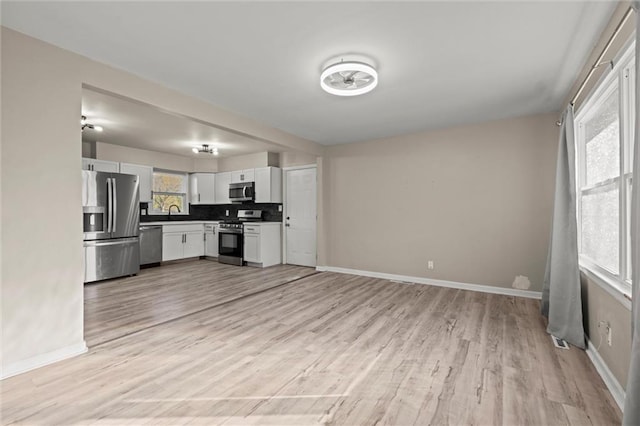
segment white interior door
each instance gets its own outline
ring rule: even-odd
[[[285,170],[285,227],[286,263],[304,266],[316,267],[316,222],[317,218],[316,207],[316,167],[303,169]]]

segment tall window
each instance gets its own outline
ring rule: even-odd
[[[604,78],[578,112],[575,119],[578,159],[577,180],[578,190],[579,246],[581,266],[593,272],[607,283],[624,292],[631,292],[630,239],[630,218],[631,174],[634,127],[634,101],[635,97],[634,48],[632,44],[615,64],[613,70]]]
[[[152,211],[155,213],[168,213],[171,206],[174,206],[171,211],[172,214],[177,214],[179,209],[181,213],[188,213],[187,195],[188,181],[187,174],[183,173],[164,171],[154,171],[153,176],[153,204]]]

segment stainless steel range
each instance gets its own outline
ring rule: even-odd
[[[219,251],[218,262],[223,263],[243,266],[244,239],[243,232],[243,222],[260,221],[262,217],[262,210],[239,210],[236,218],[229,220],[222,221],[219,226]]]

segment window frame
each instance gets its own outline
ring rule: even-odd
[[[635,39],[631,38],[614,61],[614,67],[603,75],[577,111],[574,120],[576,152],[576,202],[577,210],[579,262],[581,269],[608,291],[624,301],[624,295],[631,295],[630,235],[629,231],[630,221],[630,197],[629,184],[631,180],[632,152],[635,127],[634,119],[635,107]],[[613,186],[617,186],[619,211],[618,274],[613,273],[581,252],[582,230],[582,196]],[[609,96],[618,89],[620,153],[619,164],[619,176],[586,186],[586,148],[583,123],[592,118]]]
[[[152,178],[152,191],[151,210],[151,214],[158,215],[165,215],[169,213],[154,209],[155,201],[155,195],[179,196],[184,198],[183,209],[179,212],[171,212],[171,215],[189,215],[189,209],[190,205],[188,196],[189,192],[189,174],[185,172],[154,168]],[[154,191],[155,174],[174,175],[182,176],[183,180],[182,189],[185,192],[174,192]]]

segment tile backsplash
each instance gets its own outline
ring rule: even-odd
[[[179,221],[192,220],[224,220],[236,218],[238,210],[253,209],[258,209],[263,211],[262,220],[266,221],[281,222],[283,218],[282,213],[278,208],[283,205],[279,203],[265,203],[253,204],[248,203],[244,204],[206,205],[190,205],[189,215],[172,215],[171,220]],[[140,222],[147,222],[167,220],[168,215],[142,214],[140,218]],[[146,203],[141,203],[141,214],[146,208]],[[225,215],[227,210],[229,211],[229,216]]]

